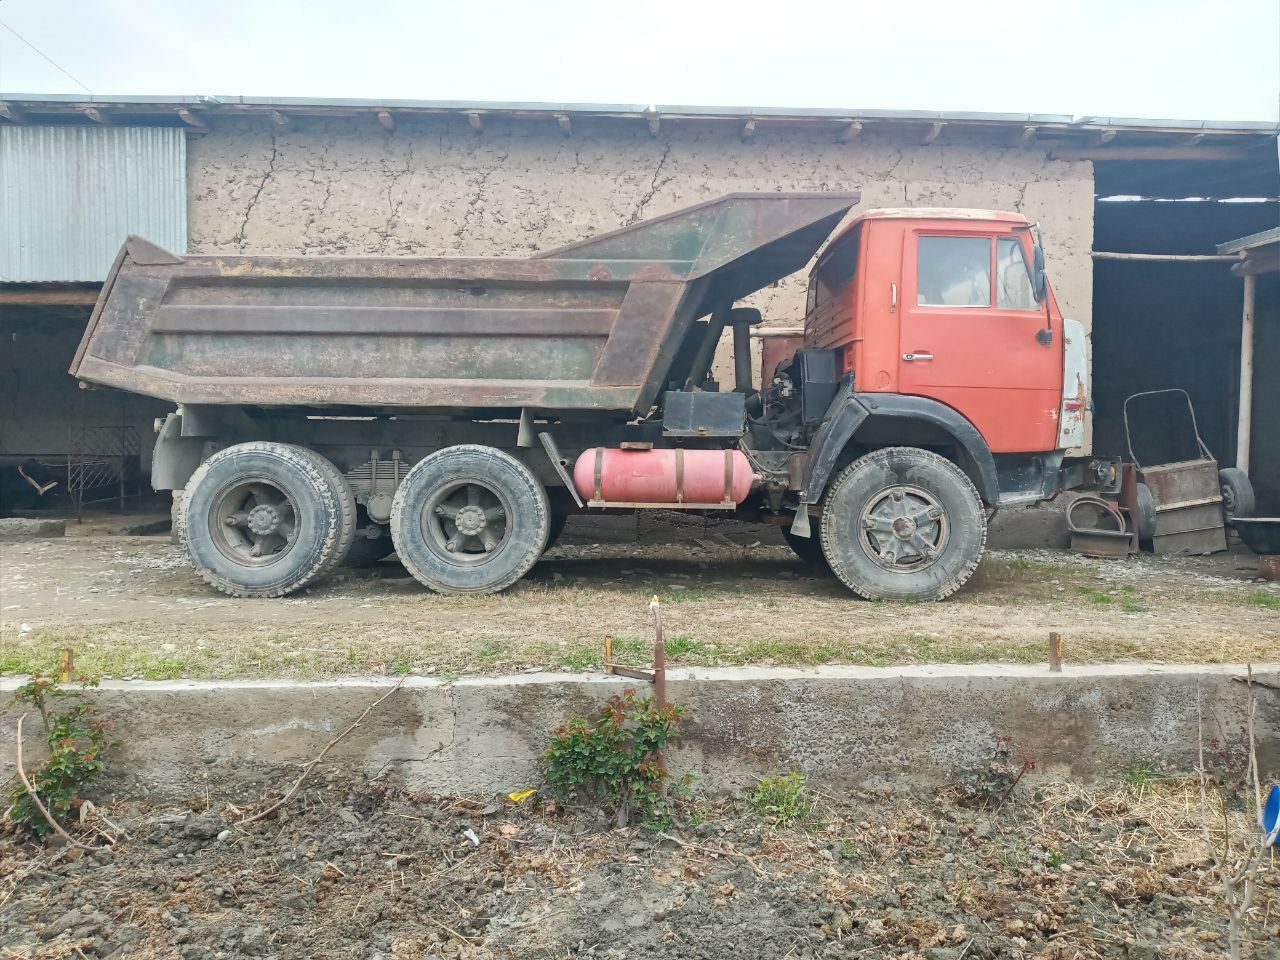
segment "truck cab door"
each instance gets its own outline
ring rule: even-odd
[[[1062,342],[1060,318],[1053,316],[1051,342],[1043,343],[1046,320],[1045,303],[1036,303],[1031,283],[1029,231],[997,230],[960,221],[938,221],[909,227],[904,233],[902,302],[899,331],[899,392],[935,399],[959,411],[978,429],[993,452],[1036,452],[1056,449],[1062,381]]]

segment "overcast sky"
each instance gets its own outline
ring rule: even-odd
[[[76,79],[72,80],[0,24],[0,92],[220,95],[549,101],[1054,113],[1088,116],[1280,121],[1280,0],[1128,0],[964,2],[957,0],[754,2],[578,0],[383,0],[0,0],[0,20]]]

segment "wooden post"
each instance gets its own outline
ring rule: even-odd
[[[1253,368],[1256,283],[1256,275],[1246,274],[1244,278],[1238,411],[1237,449],[1235,467],[1247,473],[1249,468],[1251,441],[1251,418],[1253,394]]]
[[[1062,668],[1061,635],[1057,632],[1051,632],[1049,636],[1049,668],[1051,672],[1061,672]]]
[[[61,648],[60,655],[60,661],[58,670],[60,682],[65,683],[71,682],[75,678],[74,661],[74,653],[71,647]]]

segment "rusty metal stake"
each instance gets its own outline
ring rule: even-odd
[[[1062,672],[1062,656],[1061,635],[1057,632],[1051,632],[1049,635],[1049,668],[1051,672]]]
[[[659,599],[655,594],[649,605],[654,617],[655,639],[653,669],[647,670],[613,662],[613,637],[607,634],[604,639],[604,670],[606,674],[622,676],[652,683],[654,688],[654,699],[659,710],[663,709],[667,704],[666,691],[666,660]],[[666,748],[654,752],[654,759],[660,770],[665,774],[667,770]]]

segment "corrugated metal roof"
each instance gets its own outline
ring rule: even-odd
[[[182,129],[161,127],[94,127],[35,125],[0,126],[0,282],[79,282],[104,280],[124,239],[131,233],[141,234],[169,249],[186,252],[186,142]]]
[[[779,108],[775,107],[502,101],[225,96],[158,96],[55,94],[0,92],[0,100],[32,112],[65,110],[72,113],[94,105],[130,114],[142,110],[171,111],[187,107],[195,116],[232,114],[239,110],[298,110],[303,112],[346,111],[361,112],[388,111],[514,115],[565,115],[649,119],[732,120],[761,119],[805,121],[836,121],[935,122],[1007,126],[1031,126],[1083,133],[1110,130],[1125,132],[1154,132],[1186,136],[1191,134],[1270,136],[1280,134],[1280,123],[1269,121],[1128,118],[1056,114],[832,108]]]

